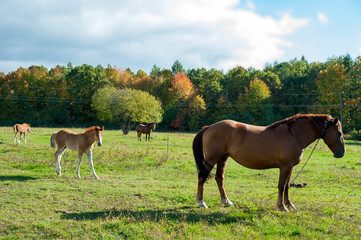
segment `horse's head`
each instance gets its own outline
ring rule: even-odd
[[[342,127],[341,123],[337,117],[329,120],[325,123],[324,131],[323,135],[323,139],[326,144],[334,154],[335,159],[336,158],[340,158],[344,156],[345,154],[345,145],[343,136]]]
[[[153,123],[153,130],[157,129],[156,128],[156,123]]]
[[[30,126],[29,124],[27,130],[30,134],[31,133]]]
[[[104,126],[101,127],[101,128],[97,126],[95,128],[96,136],[96,140],[98,144],[98,146],[102,146],[102,141]]]

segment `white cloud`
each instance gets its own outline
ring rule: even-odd
[[[20,7],[10,1],[5,7],[0,5],[0,31],[4,33],[0,43],[6,51],[0,58],[0,72],[4,70],[7,61],[18,62],[30,62],[46,64],[66,64],[69,60],[75,64],[111,64],[120,67],[131,67],[134,71],[138,69],[149,70],[153,64],[169,68],[176,58],[187,68],[210,67],[227,70],[238,65],[246,67],[262,68],[266,62],[272,62],[283,56],[286,48],[292,47],[292,43],[285,38],[309,23],[307,19],[294,18],[286,13],[278,19],[260,15],[250,10],[255,8],[253,1],[246,1],[249,5],[247,9],[238,8],[239,0],[180,0],[168,1],[164,0],[144,1],[125,0],[121,1],[109,0],[99,2],[95,0],[59,1],[38,0],[36,5],[23,0]],[[23,45],[27,49],[21,49]]]
[[[318,13],[317,15],[317,19],[322,23],[326,24],[329,23],[329,20],[327,16],[323,13]]]

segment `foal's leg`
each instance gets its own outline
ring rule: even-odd
[[[99,178],[95,172],[92,158],[92,152],[90,149],[87,153],[86,151],[86,154],[88,158],[89,163],[91,168],[92,173],[95,178],[95,179],[99,179]]]
[[[78,155],[78,160],[76,172],[78,178],[81,178],[80,173],[80,166],[82,162],[82,155],[84,154],[79,152]]]
[[[288,211],[287,207],[285,205],[284,198],[284,194],[286,187],[288,177],[289,177],[293,166],[285,166],[280,168],[280,173],[278,187],[278,194],[277,207],[276,205],[277,210],[284,211]]]
[[[228,207],[233,206],[233,204],[228,198],[225,191],[224,186],[224,177],[227,161],[228,156],[226,155],[223,157],[222,157],[221,161],[217,163],[217,169],[215,179],[217,183],[221,197],[221,202],[224,206]]]
[[[297,209],[291,201],[290,202],[289,193],[290,181],[293,168],[292,168],[287,179],[285,184],[284,197],[284,203],[288,209],[292,209],[297,210]]]
[[[22,132],[20,132],[20,138],[18,138],[18,143],[20,143],[22,138]]]
[[[14,139],[14,143],[16,143],[17,139],[17,134],[19,133],[15,133]]]
[[[26,132],[24,132],[24,141],[26,145]]]
[[[65,147],[61,147],[63,148],[58,148],[54,155],[55,156],[56,166],[56,171],[59,176],[61,176],[61,166],[60,164],[61,158],[65,150]]]

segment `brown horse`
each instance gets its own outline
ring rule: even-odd
[[[224,187],[224,175],[228,157],[232,158],[238,163],[250,169],[260,169],[279,168],[280,172],[278,186],[278,192],[277,209],[286,211],[290,208],[296,209],[294,205],[290,201],[288,192],[290,184],[290,179],[293,167],[301,162],[305,148],[317,139],[322,138],[326,144],[334,154],[334,157],[339,158],[343,157],[345,153],[345,148],[341,123],[337,118],[333,118],[329,115],[299,114],[275,123],[267,127],[250,125],[230,120],[221,121],[210,126],[203,127],[195,137],[193,143],[193,152],[198,170],[198,182],[197,201],[200,207],[207,207],[203,200],[203,186],[213,168],[217,163],[217,167],[215,179],[217,183],[221,197],[221,203],[227,206],[234,206],[227,196]]]
[[[14,144],[17,139],[18,143],[22,142],[21,141],[22,134],[24,134],[24,141],[26,145],[26,134],[27,130],[30,134],[31,131],[30,130],[30,124],[24,123],[22,124],[15,124],[13,127],[15,133],[14,142]],[[18,139],[17,134],[18,136],[19,131],[20,133],[20,139]]]
[[[87,129],[82,133],[80,134],[67,130],[62,130],[56,133],[52,134],[51,139],[51,147],[55,149],[55,143],[57,146],[57,150],[54,155],[56,162],[56,171],[59,176],[61,176],[61,169],[60,162],[62,155],[66,148],[68,148],[73,151],[78,151],[78,163],[76,171],[77,177],[80,178],[80,167],[82,160],[82,156],[84,153],[87,155],[88,159],[93,175],[96,179],[100,179],[95,172],[93,164],[92,155],[93,146],[95,141],[97,141],[99,147],[102,145],[102,139],[104,127],[101,128],[97,126],[94,126]]]
[[[156,127],[156,123],[150,123],[145,125],[141,124],[137,125],[136,128],[138,140],[141,141],[141,134],[144,133],[146,137],[146,142],[147,140],[147,135],[148,137],[148,141],[150,141],[150,136],[153,129],[154,131]]]

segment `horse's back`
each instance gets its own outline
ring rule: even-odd
[[[15,124],[13,127],[13,128],[15,132],[20,132],[18,131],[22,132],[26,132],[27,130],[30,126],[29,124],[25,123],[21,124]]]
[[[146,125],[140,124],[136,126],[136,131],[138,132],[142,130],[145,126]]]
[[[61,130],[58,132],[56,134],[54,138],[56,142],[59,147],[64,147],[64,146],[72,150],[77,150],[77,146],[79,141],[79,138],[78,140],[80,134],[76,133],[72,131],[68,130],[64,129],[66,130]]]

